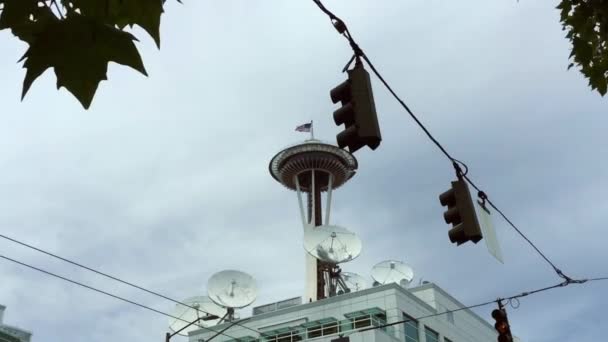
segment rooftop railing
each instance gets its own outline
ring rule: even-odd
[[[249,336],[231,340],[228,342],[288,342],[307,341],[340,334],[346,334],[365,327],[376,326],[381,326],[387,323],[385,318],[370,314],[342,320],[336,320],[308,327],[302,326],[287,327],[270,332],[263,333],[258,337]],[[383,331],[390,336],[394,336],[394,327],[384,327],[377,329]],[[314,324],[314,322],[306,324],[309,325]]]

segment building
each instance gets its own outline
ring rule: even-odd
[[[0,342],[30,342],[32,334],[30,332],[8,325],[4,324],[3,320],[6,307],[0,304]]]
[[[472,311],[468,309],[427,318],[416,321],[416,318],[465,307],[437,285],[430,283],[407,289],[395,283],[391,283],[303,304],[298,298],[254,308],[252,317],[243,325],[252,329],[250,330],[236,324],[224,332],[232,337],[221,335],[215,337],[213,341],[247,342],[260,341],[289,342],[313,340],[321,342],[330,341],[337,338],[341,335],[348,336],[351,342],[483,342],[496,341],[497,334],[493,326]],[[204,329],[189,332],[189,342],[207,341],[214,333]],[[380,327],[387,323],[396,322],[406,318],[414,321],[385,327]],[[231,323],[223,323],[212,328],[217,331],[227,327]],[[374,326],[379,328],[360,332],[356,330]]]

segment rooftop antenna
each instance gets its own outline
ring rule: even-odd
[[[173,334],[167,333],[167,341],[173,336],[177,334],[188,337],[188,333],[194,330],[215,325],[219,323],[220,317],[225,315],[227,310],[217,305],[206,296],[193,296],[180,302],[184,304],[176,304],[169,320],[169,327]]]
[[[216,304],[226,310],[225,315],[219,320],[218,324],[225,321],[231,321],[235,320],[235,309],[243,308],[254,302],[257,296],[257,285],[254,278],[250,274],[235,270],[224,270],[213,275],[208,281],[207,289],[209,298]]]
[[[322,262],[327,269],[324,275],[324,281],[328,287],[327,289],[329,297],[337,295],[338,291],[342,293],[351,291],[341,275],[341,269],[338,264],[350,261],[358,257],[361,252],[362,246],[361,241],[356,234],[342,227],[330,225],[323,225],[305,231],[304,238],[304,249],[311,255]]]
[[[368,283],[366,279],[362,276],[356,273],[350,272],[341,272],[341,276],[349,291],[346,292],[354,292],[362,290],[368,288]]]
[[[284,149],[273,157],[269,165],[269,171],[273,178],[289,189],[296,191],[300,210],[300,215],[304,232],[313,231],[324,225],[329,225],[330,220],[332,197],[332,191],[345,184],[355,173],[358,166],[356,158],[350,153],[334,145],[317,140],[312,137],[303,142]],[[306,259],[306,298],[309,302],[325,298],[331,293],[331,285],[325,280],[331,278],[335,264],[331,264],[307,254]],[[327,192],[325,207],[325,223],[322,219],[322,192]],[[305,212],[302,193],[306,195],[307,210]]]
[[[408,265],[400,261],[392,260],[386,260],[375,265],[372,269],[371,275],[374,281],[382,285],[391,283],[395,283],[399,284],[403,287],[407,287],[413,279],[414,275],[413,269]]]

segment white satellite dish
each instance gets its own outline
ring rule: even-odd
[[[307,252],[316,258],[322,261],[333,264],[337,264],[349,261],[355,259],[361,253],[362,245],[361,241],[356,234],[342,227],[329,225],[325,225],[307,229],[304,235],[304,247]]]
[[[257,296],[257,286],[254,278],[250,275],[241,271],[231,270],[225,270],[214,274],[209,280],[207,287],[209,297],[217,304],[222,307],[232,309],[245,307],[254,302]]]
[[[179,335],[188,336],[188,332],[198,329],[202,326],[205,327],[216,325],[223,316],[227,313],[226,309],[219,306],[205,296],[195,296],[183,300],[182,303],[187,305],[178,304],[177,303],[171,315],[174,316],[169,318],[169,328],[175,333],[197,319],[203,317],[210,315],[218,316],[218,318],[211,320],[202,320],[179,332]]]
[[[368,287],[368,284],[366,279],[362,276],[358,274],[350,272],[341,272],[340,276],[350,291],[353,292],[357,291],[362,290]]]
[[[414,277],[414,273],[411,267],[403,262],[392,260],[386,260],[375,265],[372,269],[371,275],[374,280],[380,284],[397,283],[404,287],[407,287]]]

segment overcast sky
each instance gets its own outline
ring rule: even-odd
[[[150,38],[136,30],[149,78],[112,63],[108,81],[102,83],[90,110],[85,111],[65,89],[55,91],[55,73],[46,71],[20,103],[23,70],[17,62],[27,47],[6,31],[0,32],[0,232],[179,299],[206,293],[206,281],[213,273],[228,267],[242,270],[256,276],[261,292],[254,306],[304,294],[304,272],[296,194],[283,188],[268,175],[268,162],[281,148],[308,137],[293,128],[314,119],[316,137],[333,142],[339,129],[332,123],[329,90],[345,78],[341,71],[352,51],[311,1],[222,1],[169,1],[162,22],[162,47],[159,52]],[[325,4],[339,14],[378,69],[453,155],[467,163],[472,177],[492,199],[564,272],[574,277],[606,276],[608,162],[606,158],[607,99],[590,90],[580,72],[566,70],[570,48],[559,23],[556,1],[427,1],[327,0]],[[484,243],[456,246],[450,243],[437,196],[448,188],[453,176],[452,166],[374,78],[374,93],[384,141],[376,151],[359,150],[359,172],[347,185],[334,193],[333,221],[360,234],[365,249],[359,258],[342,268],[368,276],[374,263],[391,258],[411,263],[417,278],[434,282],[465,304],[474,304],[557,283],[559,279],[542,259],[496,214],[493,219],[507,262],[502,266],[487,253]],[[167,318],[0,259],[0,303],[7,306],[5,322],[34,332],[34,342],[159,341],[167,330]],[[608,282],[595,282],[546,292],[522,299],[518,310],[509,309],[513,333],[528,342],[604,340]],[[168,312],[174,304],[72,267],[1,239],[0,253]],[[492,306],[475,311],[490,321]]]

